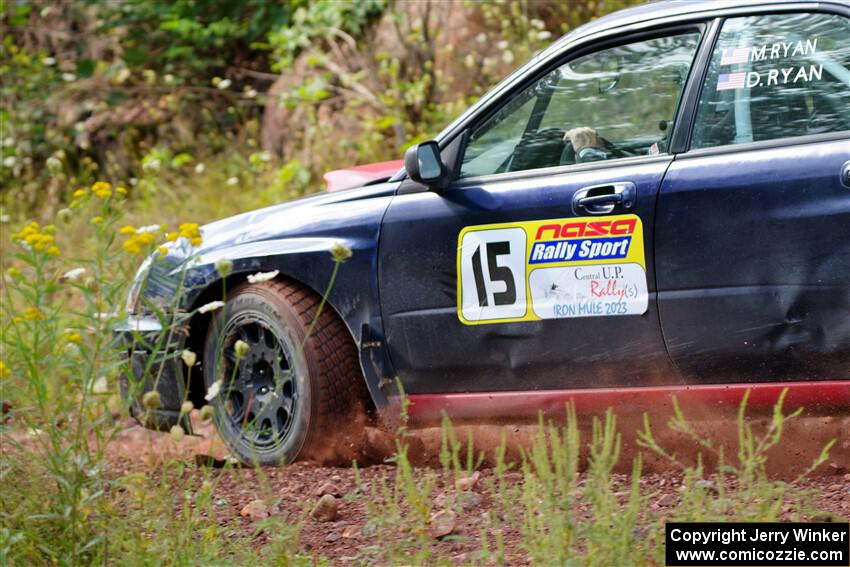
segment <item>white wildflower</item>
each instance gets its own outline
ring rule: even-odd
[[[195,173],[200,174],[202,174],[205,170],[205,164],[203,163],[197,163],[194,169]]]
[[[208,391],[205,397],[205,401],[210,401],[214,399],[220,392],[222,383],[220,379],[211,385],[208,389]]]
[[[106,394],[109,390],[107,378],[104,376],[99,376],[92,386],[92,392],[95,394]]]
[[[279,274],[279,270],[275,270],[270,272],[259,272],[255,274],[249,275],[247,278],[248,282],[254,284],[269,281],[273,279]]]
[[[478,43],[482,43],[482,44],[487,42],[487,36],[483,31],[476,36],[476,40]]]
[[[231,86],[232,82],[230,79],[224,79],[219,81],[217,85],[215,85],[218,89],[223,90],[227,89]]]
[[[250,351],[250,345],[242,340],[237,340],[234,346],[234,350],[236,355],[238,359],[244,358]]]
[[[226,185],[230,186],[234,186],[238,184],[240,182],[239,181],[238,177],[233,176],[235,177],[231,177],[226,180]]]
[[[147,225],[140,227],[136,229],[136,233],[159,232],[162,228],[162,226],[158,224],[150,224],[152,225]]]
[[[18,159],[14,156],[8,156],[4,158],[2,163],[5,167],[12,168],[16,165]]]
[[[51,66],[55,65],[56,61],[55,58],[51,57],[46,57],[41,60],[43,65],[47,66]]]
[[[210,312],[218,309],[224,307],[225,303],[222,301],[214,301],[201,306],[197,311],[202,314]]]
[[[219,258],[215,263],[215,267],[217,271],[221,277],[226,277],[232,272],[233,266],[233,262],[226,258]]]
[[[86,271],[86,269],[81,267],[80,268],[76,268],[64,273],[60,278],[64,281],[75,281],[81,277]]]
[[[121,68],[116,74],[114,78],[114,83],[121,84],[127,81],[131,76],[131,71],[126,68]]]
[[[331,247],[330,252],[334,260],[339,263],[345,262],[347,260],[354,254],[351,249],[348,245],[341,241],[338,241]]]
[[[161,166],[161,161],[155,158],[153,159],[143,161],[143,167],[142,165],[144,171],[153,172],[158,172]]]
[[[197,359],[197,355],[192,351],[187,349],[182,351],[181,356],[182,361],[190,368],[196,364]]]
[[[506,40],[500,40],[497,44],[497,48],[501,50],[505,50],[509,47],[509,42]]]
[[[62,73],[61,78],[66,82],[71,82],[76,80],[77,78],[75,74],[71,73]]]
[[[11,147],[15,145],[15,140],[12,136],[8,136],[3,140],[2,145],[5,147]]]
[[[183,428],[178,425],[170,427],[170,435],[173,441],[179,442],[184,439],[185,433]]]
[[[538,32],[537,37],[538,40],[543,41],[550,39],[552,35],[551,32],[545,30],[543,31]]]
[[[244,93],[246,98],[250,98],[252,99],[257,97],[258,93],[255,89],[251,88],[247,88]]]
[[[504,51],[502,55],[502,60],[505,64],[509,64],[513,63],[514,59],[514,55],[511,51],[507,50],[509,51]]]
[[[203,421],[208,421],[213,418],[214,414],[214,410],[212,406],[208,405],[204,405],[200,410],[200,416]]]

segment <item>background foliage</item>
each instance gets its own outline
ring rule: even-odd
[[[153,203],[189,207],[195,219],[206,220],[233,212],[232,186],[240,191],[239,209],[252,208],[323,188],[322,173],[347,165],[399,158],[406,146],[431,136],[503,76],[570,28],[637,0],[546,2],[519,0],[484,3],[468,1],[430,2],[303,0],[132,0],[124,2],[99,2],[92,0],[0,0],[0,75],[0,182],[3,219],[18,221],[35,214],[45,218],[68,203],[74,189],[100,179],[131,182],[128,206],[134,215],[149,217]]]

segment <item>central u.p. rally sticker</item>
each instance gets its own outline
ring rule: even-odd
[[[638,315],[648,311],[648,297],[642,223],[638,216],[629,214],[587,218],[554,219],[465,227],[458,236],[458,317],[464,324],[486,324],[564,318],[603,316]]]

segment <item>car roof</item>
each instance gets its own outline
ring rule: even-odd
[[[805,5],[814,6],[820,4],[842,4],[841,0],[694,0],[657,0],[629,8],[619,10],[580,26],[563,36],[544,51],[558,51],[560,47],[578,38],[634,24],[656,20],[662,20],[699,12],[721,12],[728,9],[737,8],[756,7],[763,8],[771,6]]]

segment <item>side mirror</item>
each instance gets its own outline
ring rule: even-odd
[[[436,141],[427,141],[411,147],[406,151],[404,159],[405,169],[410,179],[434,189],[443,189],[448,181],[447,169],[442,161],[439,147]]]

